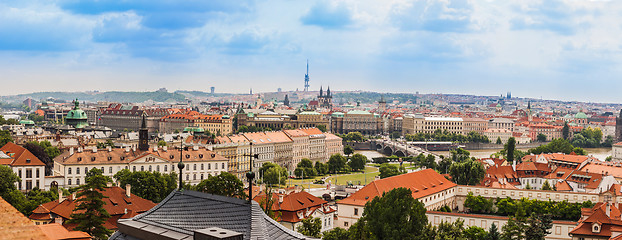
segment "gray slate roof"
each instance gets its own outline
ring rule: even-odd
[[[243,239],[247,240],[311,239],[286,228],[266,215],[256,201],[251,204],[244,200],[193,191],[174,191],[158,205],[150,210],[131,219],[122,219],[118,221],[119,230],[112,235],[108,240],[137,240],[152,234],[164,236],[175,236],[171,238],[161,238],[164,239],[181,239],[188,240],[193,239],[194,231],[207,228],[216,227],[237,232],[243,234]],[[145,240],[156,240],[160,238],[149,237]]]

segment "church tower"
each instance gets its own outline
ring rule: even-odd
[[[289,107],[290,106],[290,102],[288,98],[288,96],[286,93],[284,101],[284,105]]]
[[[304,87],[304,91],[307,92],[309,88],[309,67],[308,58],[307,60],[307,70],[305,76],[305,78],[304,83],[305,81]]]
[[[384,95],[381,95],[381,98],[379,102],[378,101],[379,106],[378,107],[379,111],[384,112],[386,109],[386,102],[384,98]]]
[[[141,126],[139,130],[139,145],[138,147],[140,151],[148,151],[149,149],[148,139],[149,139],[148,133],[148,129],[146,125],[146,114],[144,113],[143,112]]]
[[[532,114],[530,101],[528,101],[528,105],[527,110],[528,121],[531,122],[532,120]]]

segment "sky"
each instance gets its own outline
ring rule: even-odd
[[[254,92],[273,92],[282,87],[283,91],[302,89],[308,59],[311,90],[329,86],[333,91],[346,90],[411,93],[448,93],[482,95],[499,95],[511,91],[513,96],[550,99],[622,103],[622,1],[554,0],[539,1],[523,0],[345,0],[315,1],[273,0],[183,0],[90,1],[66,0],[27,1],[9,0],[0,2],[0,80],[3,84],[0,95],[48,91],[152,91],[165,86],[169,91],[180,90],[208,91],[213,86],[219,92],[247,93],[251,87]]]

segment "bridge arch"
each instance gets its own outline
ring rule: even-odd
[[[389,156],[393,155],[394,150],[389,146],[385,146],[383,149],[382,153]]]
[[[405,153],[405,152],[401,150],[397,150],[395,153],[396,156],[399,157],[405,157],[408,155],[406,154]]]
[[[379,151],[383,149],[383,145],[379,143],[376,143],[375,145],[375,149]]]

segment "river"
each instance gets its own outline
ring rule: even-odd
[[[585,148],[588,154],[599,159],[604,161],[606,157],[611,156],[612,152],[612,148]],[[488,158],[492,154],[497,152],[502,149],[485,149],[483,150],[469,150],[472,156],[478,158]],[[359,153],[365,155],[369,159],[377,157],[381,157],[386,156],[381,153],[376,151],[370,150],[358,150],[354,153]],[[449,151],[435,151],[433,152],[442,155],[449,156]],[[518,150],[524,151],[528,151],[528,148],[518,148]]]
[[[601,160],[604,161],[606,157],[611,156],[612,149],[610,148],[585,148],[588,154]],[[473,157],[480,158],[486,158],[490,157],[490,155],[497,152],[501,150],[502,149],[485,149],[483,150],[469,150],[469,151]],[[435,153],[447,156],[449,155],[449,151],[434,151]],[[524,148],[519,148],[518,150],[525,151],[529,150]]]

